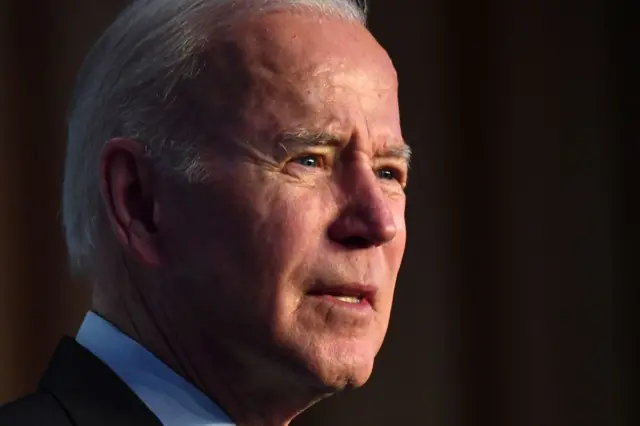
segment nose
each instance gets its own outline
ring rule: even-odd
[[[342,210],[328,229],[329,238],[339,244],[350,249],[365,248],[379,246],[392,240],[397,232],[395,220],[386,198],[377,179],[369,168],[368,173],[363,173],[345,189],[346,201]]]

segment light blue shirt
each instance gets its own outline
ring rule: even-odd
[[[234,425],[227,415],[214,403],[195,387],[172,370],[138,343],[124,334],[111,324],[93,312],[88,312],[76,337],[76,341],[86,348],[113,370],[157,417],[164,426],[189,426]]]

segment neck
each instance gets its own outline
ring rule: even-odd
[[[306,385],[310,382],[282,366],[248,353],[244,354],[232,345],[221,344],[214,339],[198,339],[196,334],[185,333],[177,326],[180,322],[169,316],[157,317],[134,283],[130,282],[118,286],[119,291],[107,291],[115,288],[100,284],[94,293],[92,309],[127,335],[139,343],[178,374],[183,377],[220,406],[237,425],[288,425],[292,419],[316,402],[330,394],[329,390]],[[172,312],[168,309],[160,312]]]

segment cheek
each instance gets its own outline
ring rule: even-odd
[[[259,239],[255,243],[263,245],[272,265],[281,277],[285,276],[302,274],[317,255],[317,250],[322,246],[333,203],[325,191],[285,185],[281,186],[272,192],[272,196],[261,200],[260,204],[263,208],[256,215],[258,225],[255,230],[254,235]],[[293,276],[289,278],[302,278]]]
[[[395,287],[396,281],[402,261],[406,247],[407,233],[406,224],[404,215],[405,209],[405,204],[404,199],[391,203],[390,207],[394,215],[397,232],[394,238],[390,241],[382,248],[387,266],[390,280],[393,285],[390,294],[392,298]]]
[[[395,259],[397,258],[398,264],[401,260],[406,246],[407,232],[405,214],[406,199],[403,195],[402,197],[394,198],[390,200],[389,205],[393,216],[397,232],[393,240],[389,242],[389,246],[390,256]]]
[[[388,272],[390,280],[392,284],[390,294],[392,299],[397,282],[397,279],[405,250],[406,240],[406,231],[403,230],[402,232],[398,232],[395,239],[386,248],[385,255],[388,267]]]

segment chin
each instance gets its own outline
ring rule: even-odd
[[[320,393],[330,394],[341,390],[361,387],[366,383],[372,374],[375,358],[383,342],[386,329],[374,318],[368,318],[364,322],[357,316],[355,320],[351,317],[343,318],[334,313],[334,316],[318,315],[312,310],[312,315],[306,316],[293,327],[288,325],[277,328],[280,333],[276,333],[275,345],[287,361],[285,361],[297,377]]]
[[[371,350],[367,345],[349,345],[343,346],[334,344],[318,350],[311,354],[307,362],[310,367],[311,372],[315,377],[319,385],[332,392],[361,387],[367,382],[372,373],[376,351]]]

